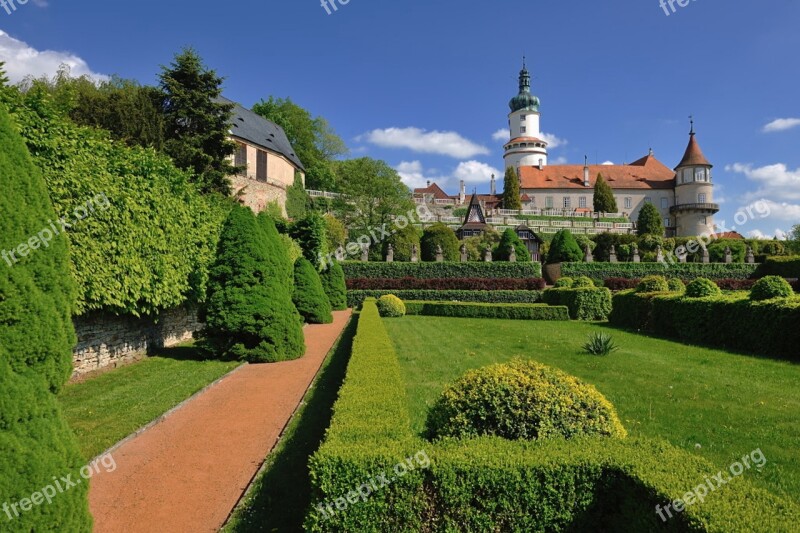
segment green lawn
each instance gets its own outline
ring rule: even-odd
[[[396,346],[408,388],[411,417],[415,430],[421,433],[429,405],[436,399],[445,386],[468,370],[517,357],[528,358],[556,367],[593,384],[614,403],[625,426],[632,436],[662,437],[680,448],[703,456],[722,469],[759,447],[769,461],[762,471],[748,470],[745,475],[751,482],[794,501],[800,492],[800,365],[713,350],[611,329],[603,325],[573,322],[534,322],[426,317],[406,317],[384,321]],[[583,354],[580,348],[590,333],[596,331],[611,332],[622,349],[605,359]]]
[[[83,383],[68,385],[59,396],[63,411],[78,439],[83,455],[87,460],[101,453],[122,439],[155,419],[238,366],[238,362],[200,361],[194,348],[185,346],[165,350],[157,357],[152,357],[135,364],[120,368]]]

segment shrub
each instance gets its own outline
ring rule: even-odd
[[[710,260],[713,263],[725,263],[725,251],[727,247],[731,249],[733,263],[744,263],[746,258],[747,246],[743,240],[725,239],[710,243],[707,248],[709,252]]]
[[[289,287],[293,287],[294,281],[294,262],[291,257],[296,256],[294,260],[302,257],[303,253],[297,242],[287,235],[277,233],[275,221],[266,211],[262,211],[256,217],[261,230],[267,235],[269,239],[276,239],[280,242],[281,253],[267,253],[268,269],[287,283]],[[300,251],[299,256],[295,255]]]
[[[507,364],[500,364],[470,371],[446,389],[431,409],[426,424],[428,435],[432,438],[452,437],[457,438],[472,438],[482,436],[496,436],[513,440],[535,440],[555,438],[572,438],[580,436],[627,437],[612,404],[592,386],[558,370],[530,361],[515,360]]]
[[[614,342],[612,336],[604,333],[595,333],[590,335],[588,342],[582,347],[589,355],[606,356],[618,350],[619,348]]]
[[[574,262],[581,261],[583,257],[583,253],[569,230],[564,229],[557,232],[551,242],[547,260],[548,264],[567,262]]]
[[[718,264],[684,263],[572,263],[562,264],[562,275],[575,278],[584,275],[594,279],[622,278],[635,279],[641,279],[650,275],[659,275],[680,278],[684,280],[692,280],[702,276],[711,279],[738,279],[745,280],[751,277],[756,273],[757,265],[743,264]]]
[[[573,288],[575,283],[574,279],[570,277],[562,277],[555,282],[554,288]]]
[[[405,301],[415,300],[420,301],[452,301],[486,303],[538,303],[542,301],[542,291],[488,291],[454,290],[441,291],[437,290],[351,290],[347,292],[348,306],[356,309],[360,307],[367,298],[378,298],[387,294],[393,294]]]
[[[466,318],[490,318],[516,320],[568,321],[570,319],[567,307],[563,306],[551,306],[539,304],[511,304],[447,302],[405,301],[407,315],[415,315]]]
[[[312,211],[293,225],[290,230],[290,235],[300,246],[303,251],[304,257],[313,264],[315,268],[320,269],[322,260],[326,255],[328,251],[327,234],[327,226],[325,221],[319,213]]]
[[[206,307],[201,310],[201,319],[205,319],[206,327],[199,335],[206,346],[219,354],[253,362],[270,362],[288,360],[302,356],[305,350],[301,318],[292,301],[286,273],[281,265],[287,262],[286,253],[270,219],[258,223],[250,208],[235,206],[226,220],[220,240],[217,260],[211,269]]]
[[[295,264],[294,271],[294,287],[293,302],[297,310],[308,324],[328,324],[333,322],[331,304],[323,288],[319,274],[312,264],[305,258],[299,258]]]
[[[437,246],[441,246],[443,254],[444,261],[454,262],[459,260],[459,242],[454,231],[447,226],[441,223],[435,223],[424,230],[420,243],[421,249],[421,257],[423,261],[432,262],[436,260],[436,256]]]
[[[386,257],[389,243],[393,246],[394,254],[394,260],[401,262],[410,262],[412,257],[412,247],[417,246],[418,254],[420,247],[420,233],[414,226],[409,225],[403,229],[398,229],[396,233],[386,239],[382,250],[383,260]]]
[[[385,295],[377,300],[377,306],[381,317],[393,317],[393,318],[406,316],[406,307],[403,301],[395,295]]]
[[[401,278],[414,277],[420,279],[464,278],[481,278],[485,279],[508,278],[542,278],[541,264],[537,262],[523,263],[459,263],[455,262],[435,263],[381,263],[343,262],[342,267],[348,280],[354,278]]]
[[[677,278],[672,278],[668,280],[668,290],[671,292],[675,292],[684,293],[686,290],[686,286],[683,281]]]
[[[790,279],[796,279],[800,278],[800,257],[796,256],[788,257],[769,257],[763,264],[759,266],[755,277],[764,277],[770,275],[775,275]]]
[[[777,276],[767,276],[757,281],[752,288],[750,294],[750,298],[755,301],[769,300],[775,298],[787,298],[793,296],[794,292],[790,284],[784,278]]]
[[[721,291],[715,283],[709,279],[705,278],[697,278],[688,284],[686,288],[686,296],[692,298],[702,298],[721,295]]]
[[[344,274],[341,266],[338,261],[333,261],[328,266],[320,275],[324,290],[327,295],[333,310],[344,310],[348,308],[347,295],[347,291]]]
[[[606,320],[612,310],[612,301],[610,289],[604,288],[561,289],[555,288],[544,291],[543,296],[544,302],[550,305],[567,306],[572,320],[597,321]]]
[[[669,291],[669,286],[666,277],[654,275],[652,276],[648,276],[643,279],[642,280],[637,287],[637,292],[642,293],[661,292],[665,292]]]
[[[509,261],[511,248],[514,248],[516,256],[516,261],[521,262],[527,262],[531,261],[530,253],[525,245],[513,229],[508,229],[503,232],[500,241],[493,253],[493,260],[500,261]]]
[[[732,279],[715,279],[713,280],[721,290],[730,291],[750,291],[757,280],[749,279],[750,280]]]
[[[571,288],[595,288],[596,286],[594,282],[591,278],[585,276],[581,276],[575,280]]]
[[[664,230],[663,220],[659,211],[652,203],[645,203],[639,213],[637,223],[637,234],[640,236],[648,235],[663,236]]]
[[[604,281],[604,286],[615,292],[625,290],[633,289],[637,288],[641,280],[637,278],[621,278],[613,277],[611,278],[606,278]]]
[[[546,286],[545,280],[538,278],[498,278],[494,279],[480,278],[454,278],[432,279],[421,279],[411,277],[407,278],[354,278],[347,281],[347,288],[354,290],[477,290],[493,291],[498,290],[543,290]]]

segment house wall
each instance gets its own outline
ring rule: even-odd
[[[285,215],[286,189],[294,183],[296,168],[293,164],[281,155],[245,142],[239,139],[235,139],[238,143],[246,145],[247,151],[247,165],[245,171],[240,175],[231,177],[233,193],[242,203],[257,212],[263,211],[270,202],[278,202]],[[259,150],[267,153],[267,170],[266,181],[257,181],[257,159]],[[301,177],[304,181],[305,176],[301,173]]]
[[[674,218],[670,217],[670,208],[675,202],[675,191],[671,189],[613,189],[619,212],[630,216],[634,222],[637,218],[647,198],[659,209],[663,220],[670,219],[670,227],[674,227]],[[547,208],[547,198],[551,197],[553,201],[553,209],[564,209],[564,198],[570,198],[570,210],[581,208],[580,199],[584,197],[587,209],[593,209],[594,187],[590,187],[583,189],[525,189],[521,191],[532,198],[530,206],[542,209]],[[626,198],[630,198],[630,207],[626,207]]]

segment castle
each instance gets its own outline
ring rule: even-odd
[[[660,211],[668,236],[695,236],[715,233],[714,218],[720,207],[713,203],[712,165],[705,157],[698,143],[693,123],[687,148],[681,162],[672,170],[658,160],[651,149],[649,154],[629,164],[617,165],[589,165],[587,160],[583,165],[548,165],[547,141],[542,138],[540,126],[540,99],[531,93],[531,76],[524,63],[519,78],[519,93],[511,99],[508,119],[510,139],[504,146],[504,168],[514,168],[519,176],[523,210],[576,216],[589,215],[593,212],[593,194],[598,175],[602,175],[612,188],[620,213],[635,221],[641,208],[647,203],[653,203]],[[429,196],[441,202],[448,198],[458,205],[466,202],[464,182],[458,197],[447,196],[437,185],[428,183],[428,188],[414,190],[416,197]],[[501,197],[495,190],[495,181],[493,177],[490,195],[484,195],[479,198],[489,212],[500,205]]]

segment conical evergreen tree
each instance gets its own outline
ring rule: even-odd
[[[637,234],[641,236],[648,235],[664,236],[665,230],[661,216],[657,208],[651,203],[645,203],[638,216],[637,225]]]
[[[594,190],[594,211],[602,213],[618,213],[618,207],[612,189],[600,173],[598,175]]]
[[[342,268],[338,261],[333,261],[320,275],[324,290],[327,295],[333,310],[343,310],[347,309],[347,292],[345,276]]]
[[[565,262],[579,262],[583,257],[583,253],[574,237],[569,230],[562,230],[556,233],[551,243],[547,262],[550,264]]]
[[[529,251],[525,245],[513,229],[510,228],[505,230],[501,237],[501,239],[493,254],[494,259],[498,261],[508,261],[510,257],[510,251],[513,246],[515,250],[517,262],[531,262],[531,257]]]
[[[522,210],[519,178],[516,171],[513,167],[507,167],[504,178],[503,205],[505,209],[514,210]]]
[[[305,258],[299,258],[295,264],[295,287],[293,297],[293,301],[298,311],[308,324],[327,324],[332,322],[331,304],[323,288],[319,274],[314,266]]]

